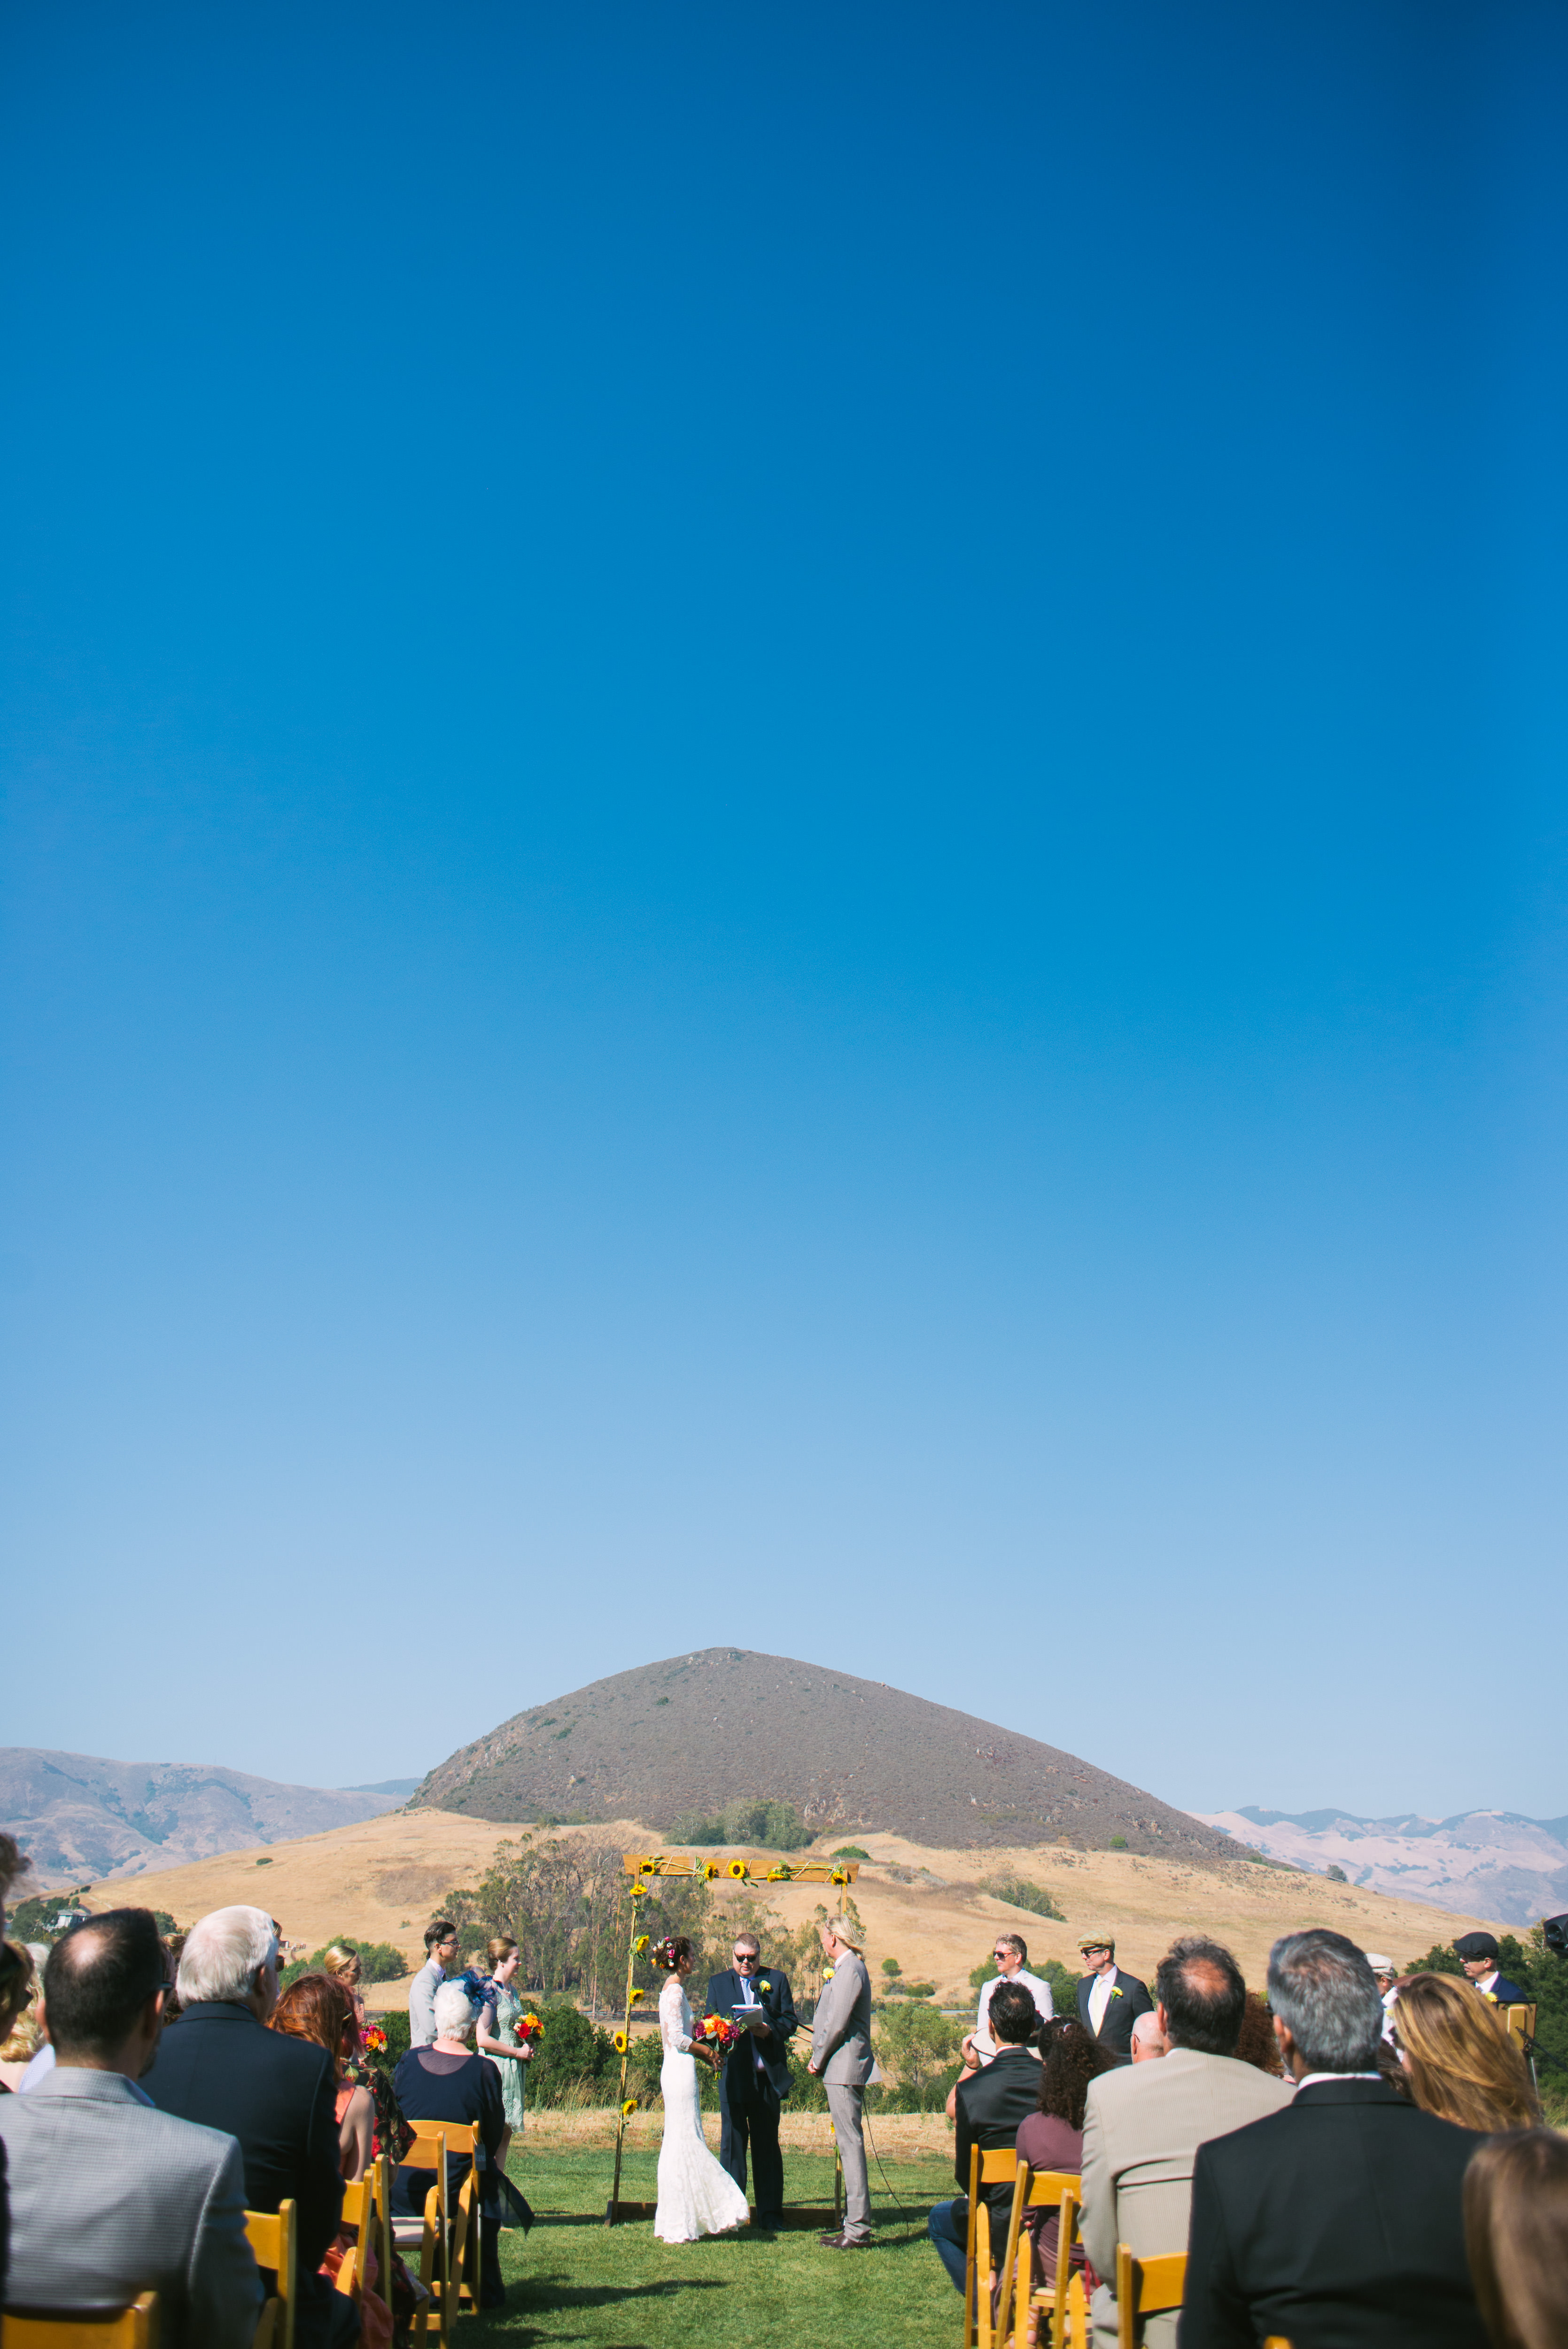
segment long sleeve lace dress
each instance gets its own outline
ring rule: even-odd
[[[703,2135],[696,2058],[692,2055],[691,2013],[679,1976],[671,1974],[660,1992],[659,2015],[663,2055],[661,2084],[665,2110],[664,2134],[658,2162],[655,2234],[666,2242],[689,2241],[746,2224],[749,2216],[747,2198],[708,2149]]]

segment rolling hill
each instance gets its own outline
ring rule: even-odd
[[[423,1780],[413,1804],[480,1818],[588,1824],[634,1816],[665,1826],[681,1813],[708,1809],[717,1799],[760,1796],[793,1804],[814,1834],[887,1832],[925,1847],[964,1849],[1059,1844],[1086,1850],[1110,1847],[1215,1865],[1236,1857],[1227,1835],[1072,1755],[1021,1733],[870,1681],[789,1659],[723,1647],[647,1664],[527,1709],[452,1755]]]
[[[1293,1816],[1250,1806],[1235,1812],[1207,1815],[1207,1824],[1229,1831],[1253,1848],[1317,1873],[1337,1865],[1351,1882],[1408,1899],[1482,1911],[1518,1927],[1568,1909],[1568,1819],[1542,1821],[1502,1811],[1478,1809],[1437,1821],[1408,1814],[1388,1818],[1368,1818],[1327,1808]]]

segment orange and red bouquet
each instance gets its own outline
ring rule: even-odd
[[[377,2024],[367,2024],[361,2034],[361,2045],[373,2055],[383,2054],[387,2050],[388,2042],[385,2030]]]
[[[722,2051],[727,2051],[739,2037],[738,2027],[732,2022],[717,2014],[709,2013],[694,2025],[692,2035],[695,2043],[703,2044]]]
[[[517,2017],[513,2025],[514,2036],[519,2043],[528,2043],[540,2039],[542,2035],[543,2025],[538,2013],[525,2013]]]

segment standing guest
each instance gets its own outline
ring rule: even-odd
[[[246,2203],[254,2212],[275,2212],[284,2199],[294,2200],[301,2285],[296,2328],[297,2349],[315,2349],[356,2337],[359,2320],[350,2300],[331,2291],[317,2272],[339,2226],[343,2192],[334,2064],[325,2048],[265,2029],[278,1998],[276,1930],[267,1913],[242,1904],[220,1909],[199,1921],[187,1937],[177,1976],[182,2019],[163,2039],[148,2093],[162,2112],[226,2132],[238,2140],[243,2159]]]
[[[1178,2252],[1186,2245],[1194,2155],[1202,2141],[1278,2110],[1289,2101],[1288,2087],[1234,2058],[1245,2007],[1245,1983],[1233,1958],[1223,1947],[1201,1936],[1180,1939],[1159,1964],[1156,2013],[1169,2052],[1160,2062],[1120,2065],[1094,2081],[1088,2089],[1084,2132],[1082,2232],[1088,2260],[1101,2279],[1092,2300],[1095,2349],[1111,2349],[1119,2335],[1115,2287],[1117,2244],[1124,2241],[1139,2258]],[[1175,2316],[1156,2315],[1144,2327],[1148,2349],[1175,2349]]]
[[[822,2247],[841,2251],[872,2247],[871,2209],[863,2137],[862,2110],[864,2088],[877,2075],[870,2040],[872,2001],[870,1978],[861,1950],[859,1930],[841,1916],[820,1928],[821,1942],[833,1971],[817,2003],[808,2073],[823,2079],[844,2179],[845,2214],[842,2230],[820,2237]]]
[[[973,2070],[993,2060],[997,2047],[987,2024],[992,1995],[1003,1982],[1015,1982],[1031,1992],[1040,2020],[1050,2021],[1054,2015],[1053,1995],[1049,1983],[1027,1970],[1027,1947],[1023,1938],[1014,1933],[998,1933],[994,1942],[994,1957],[998,1971],[980,1987],[975,2030],[965,2039],[962,2050],[967,2068]]]
[[[1418,1972],[1402,1986],[1394,2012],[1395,2045],[1408,2077],[1412,2101],[1421,2109],[1465,2128],[1488,2133],[1537,2127],[1542,2115],[1522,2054],[1514,2039],[1467,1989],[1449,1976]]]
[[[758,1942],[754,1935],[744,1931],[736,1933],[732,1945],[733,1968],[709,1978],[708,2010],[732,2017],[741,2027],[740,2036],[727,2055],[721,2081],[721,2166],[746,2193],[748,2147],[755,2171],[756,2201],[755,2231],[769,2234],[783,2222],[784,2173],[779,2141],[781,2099],[789,2094],[789,2044],[799,2026],[788,1977],[775,1966],[762,1972]]]
[[[1392,2039],[1392,2009],[1398,1994],[1398,1971],[1392,1961],[1386,1954],[1367,1951],[1367,1961],[1378,1988],[1385,2013],[1384,2037],[1387,2042]]]
[[[1463,2201],[1467,2252],[1476,2299],[1492,2349],[1558,2349],[1568,2337],[1568,2144],[1556,2129],[1542,2127],[1498,2137],[1480,2147],[1464,2175]]]
[[[346,2063],[357,2042],[357,2030],[347,1990],[325,1973],[304,1975],[281,1994],[268,2025],[273,2032],[324,2048],[332,2059],[341,2170],[346,2182],[356,2182],[363,2177],[371,2161],[374,2106],[367,2089],[344,2078]]]
[[[323,1961],[323,1969],[327,1978],[339,1984],[349,1997],[353,2011],[357,2040],[362,2040],[367,2025],[367,2016],[362,1993],[362,1961],[356,1950],[335,1943],[325,1950]]]
[[[1130,2059],[1131,2025],[1140,2014],[1152,2012],[1153,2002],[1143,1981],[1116,1967],[1114,1937],[1104,1934],[1088,1937],[1078,1944],[1085,1971],[1077,1990],[1078,2018],[1110,2052],[1124,2062]]]
[[[428,2046],[411,2048],[397,2064],[393,2081],[399,2106],[408,2120],[444,2121],[477,2126],[480,2148],[480,2209],[474,2215],[481,2230],[481,2307],[504,2307],[506,2296],[499,2264],[499,2214],[494,2178],[507,2128],[498,2066],[478,2055],[470,2045],[480,2009],[464,1982],[441,1982],[434,1995],[435,2038]],[[421,2217],[435,2170],[400,2167],[393,2172],[392,2207],[400,2216]],[[469,2154],[448,2152],[449,2201],[455,2201],[469,2166]]]
[[[1037,2112],[1026,2118],[1017,2132],[1016,2151],[1037,2171],[1080,2172],[1082,2166],[1083,2128],[1088,2088],[1095,2079],[1116,2067],[1116,2059],[1079,2022],[1063,2023],[1047,2044],[1043,2061]],[[1034,2240],[1034,2283],[1044,2286],[1054,2279],[1060,2217],[1057,2210],[1032,2209],[1026,2218]],[[1152,2056],[1163,2056],[1166,2048],[1157,2031],[1144,2034],[1144,2043],[1153,2036]],[[1131,2055],[1135,2063],[1151,2059],[1140,2054],[1140,2028],[1135,2027]],[[1072,2265],[1082,2267],[1082,2248],[1074,2244]],[[1139,2017],[1139,2026],[1154,2023],[1153,2016]]]
[[[1499,1971],[1501,1951],[1496,1939],[1487,1931],[1474,1931],[1458,1938],[1452,1945],[1461,1962],[1465,1975],[1481,1995],[1495,2003],[1503,2005],[1528,2002],[1528,1992]]]
[[[498,2167],[503,2168],[512,2137],[521,2133],[524,2118],[525,2067],[534,2054],[531,2042],[516,2036],[516,2027],[524,2007],[515,1987],[520,1961],[518,1943],[508,1936],[494,1937],[486,1947],[490,1967],[490,1997],[482,2003],[476,2029],[476,2044],[481,2055],[495,2065],[499,2075],[507,2127],[498,2157]]]
[[[1150,2012],[1135,2017],[1132,2030],[1130,2052],[1133,2064],[1162,2058],[1168,2051],[1168,2045],[1155,2013]]]
[[[964,2192],[958,2199],[935,2205],[928,2215],[928,2233],[956,2288],[963,2293],[966,2280],[967,2194],[973,2149],[1014,2148],[1022,2126],[1037,2111],[1043,2069],[1028,2045],[1040,2023],[1031,1992],[1022,1982],[1011,1981],[998,1984],[989,2008],[995,2051],[988,2065],[959,2086],[956,2098],[954,2174]],[[982,2189],[989,2208],[992,2241],[998,2252],[1006,2237],[1013,2191],[1011,2179]]]
[[[458,1929],[450,1920],[439,1917],[428,1926],[423,1936],[428,1961],[411,1981],[408,2001],[411,2049],[430,2045],[436,2036],[433,1997],[458,1957],[459,1942]]]
[[[1481,2139],[1400,2099],[1377,2073],[1384,2009],[1366,1955],[1342,1934],[1317,1930],[1284,1936],[1272,1950],[1267,1986],[1283,2060],[1297,2085],[1286,2108],[1226,2136],[1211,2130],[1196,2158],[1181,2341],[1186,2349],[1252,2349],[1268,2334],[1343,2349],[1484,2349],[1484,2335],[1465,2263],[1461,2189],[1466,2168]]]
[[[105,1911],[67,1932],[49,1955],[45,1972],[46,2019],[57,2054],[57,2066],[26,2098],[0,2097],[0,2143],[9,2186],[9,2301],[15,2305],[127,2304],[146,2290],[158,2292],[161,2349],[249,2349],[261,2308],[261,2284],[245,2234],[242,2161],[232,2136],[158,2112],[139,2084],[159,2057],[165,1976],[156,1922],[149,1909]]]

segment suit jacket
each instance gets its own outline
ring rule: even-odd
[[[445,1979],[445,1971],[432,1956],[417,1972],[409,1985],[408,2006],[411,2048],[431,2045],[436,2036],[433,2005],[435,1992]]]
[[[727,2057],[724,2077],[725,2091],[743,2089],[760,2054],[764,2075],[780,2100],[789,2094],[792,2081],[788,2061],[789,2043],[799,2025],[789,1981],[780,1970],[764,1965],[751,1982],[751,1992],[759,2002],[771,2035],[760,2040],[747,2027]],[[709,2012],[728,2015],[744,1999],[747,1988],[738,1971],[731,1968],[710,1978],[707,1996]]]
[[[1026,2118],[1037,2112],[1042,2074],[1040,2062],[1026,2049],[1002,2044],[991,2064],[957,2087],[955,2097],[955,2141],[954,2173],[964,2195],[968,2195],[971,2147],[976,2144],[983,2149],[1016,2148],[1018,2130]],[[1013,2187],[1011,2180],[985,2188],[984,2195],[993,2212],[993,2242],[995,2239],[995,2220],[999,2211],[1005,2227],[1010,2212]]]
[[[1193,2160],[1199,2145],[1285,2108],[1293,2093],[1286,2084],[1235,2059],[1196,2053],[1177,2046],[1158,2061],[1119,2067],[1089,2084],[1084,2130],[1082,2233],[1088,2258],[1104,2282],[1092,2296],[1096,2344],[1114,2344],[1117,2329],[1113,2284],[1118,2241],[1125,2241],[1138,2257],[1181,2251],[1187,2242]],[[1175,2317],[1166,2314],[1149,2319],[1144,2335],[1148,2349],[1175,2349]]]
[[[1130,2061],[1133,2023],[1139,2015],[1153,2011],[1154,2003],[1144,1982],[1117,1968],[1113,1976],[1113,1992],[1097,2036],[1100,2044],[1118,2056]],[[1080,1978],[1077,1992],[1078,2018],[1088,2028],[1089,2024],[1089,1997],[1097,1977]]]
[[[1489,1992],[1480,1994],[1501,2005],[1530,2002],[1530,1993],[1500,1973]]]
[[[1299,2349],[1484,2349],[1486,2335],[1472,2296],[1465,2249],[1460,2189],[1465,2167],[1482,2138],[1413,2106],[1380,2080],[1347,2078],[1303,2087],[1287,2109],[1201,2147],[1196,2161],[1181,2349],[1250,2349],[1268,2333],[1284,2333]]]
[[[870,1977],[862,1958],[848,1951],[840,1960],[817,2004],[813,2025],[810,2061],[826,2085],[863,2086],[875,2075],[875,2065],[870,2041],[872,1998]]]
[[[242,2163],[232,2137],[155,2111],[136,2085],[118,2074],[58,2065],[26,2095],[0,2096],[0,2137],[9,2177],[10,2229],[8,2296],[14,2305],[131,2301],[142,2290],[159,2293],[161,2349],[249,2349],[262,2304],[262,2284],[245,2236]]]
[[[195,2002],[163,2033],[155,2064],[142,2085],[154,2104],[164,2113],[224,2131],[238,2140],[243,2158],[246,2206],[259,2212],[275,2212],[284,2198],[294,2198],[301,2277],[315,2271],[337,2230],[343,2198],[333,2064],[325,2049],[267,2030],[248,2007],[230,2002]]]

